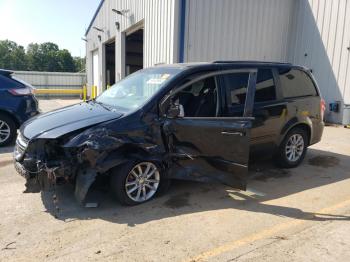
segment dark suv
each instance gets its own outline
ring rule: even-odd
[[[183,179],[208,182],[215,181],[240,189],[246,189],[249,154],[250,150],[267,150],[274,153],[279,164],[284,167],[295,167],[303,160],[308,146],[320,141],[324,125],[323,120],[324,104],[314,79],[308,69],[290,64],[251,62],[216,62],[212,63],[180,64],[150,68],[139,71],[116,84],[94,100],[68,107],[35,117],[21,127],[15,151],[15,166],[19,173],[26,177],[27,192],[36,192],[50,188],[53,184],[69,182],[75,183],[75,196],[82,203],[88,190],[98,176],[109,176],[112,189],[121,203],[130,205],[145,202],[167,188],[170,179]]]
[[[17,128],[24,122],[34,115],[38,114],[38,103],[33,94],[32,93],[33,87],[30,85],[12,76],[12,72],[10,71],[0,69],[0,146],[4,146],[12,142],[16,136],[17,132]]]

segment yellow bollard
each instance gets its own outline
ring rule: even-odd
[[[95,86],[92,86],[91,95],[91,99],[95,99],[96,97],[96,92],[95,94],[96,90]]]
[[[85,102],[87,99],[87,88],[85,84],[83,87],[83,101]]]
[[[94,100],[97,96],[97,86],[94,86]]]
[[[110,87],[110,85],[107,85],[107,91]]]

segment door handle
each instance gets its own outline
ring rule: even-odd
[[[243,132],[236,132],[226,131],[222,131],[221,134],[224,135],[230,135],[241,136],[245,136],[245,133]]]

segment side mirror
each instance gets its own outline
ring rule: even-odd
[[[181,112],[180,107],[180,105],[178,104],[176,104],[172,102],[169,107],[166,114],[167,116],[167,117],[171,118],[175,118],[179,117]]]

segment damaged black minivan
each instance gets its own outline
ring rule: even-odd
[[[238,189],[246,190],[250,151],[261,150],[273,152],[278,163],[284,167],[295,167],[303,160],[308,146],[320,141],[324,125],[323,121],[324,105],[315,81],[309,70],[289,64],[254,62],[231,62],[220,61],[211,63],[177,64],[146,69],[136,72],[113,86],[95,99],[34,117],[21,127],[17,140],[14,154],[16,171],[26,178],[26,192],[37,192],[50,189],[55,185],[70,182],[75,184],[75,196],[82,204],[90,187],[98,176],[109,176],[111,189],[122,204],[131,205],[146,202],[168,187],[170,179],[183,179],[207,182],[220,182]]]

